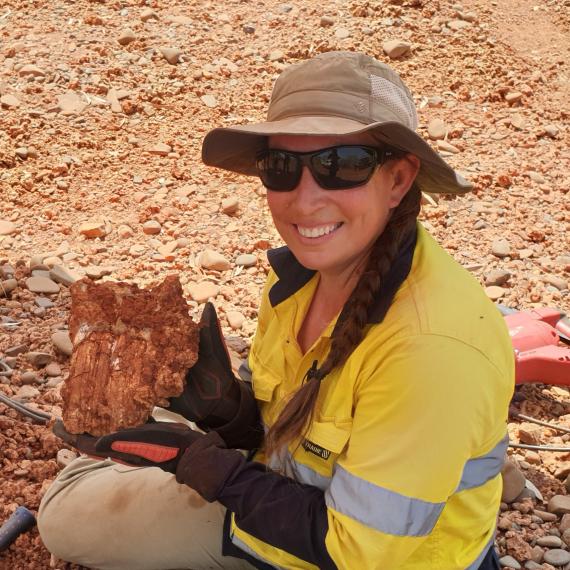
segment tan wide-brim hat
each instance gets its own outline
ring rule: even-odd
[[[468,192],[473,186],[443,160],[417,132],[417,114],[411,93],[394,70],[388,66],[364,54],[352,52],[328,52],[289,67],[282,72],[274,86],[265,122],[213,129],[205,137],[202,148],[202,159],[205,164],[245,175],[256,175],[255,159],[258,152],[267,147],[267,140],[270,135],[336,136],[372,133],[379,142],[416,155],[422,163],[416,181],[423,192],[457,194]]]

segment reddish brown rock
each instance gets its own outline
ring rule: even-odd
[[[63,405],[63,420],[67,430],[73,433],[107,434],[118,429],[142,424],[147,420],[154,406],[165,398],[181,394],[185,373],[197,360],[198,326],[192,320],[177,276],[168,276],[160,285],[140,290],[136,285],[118,282],[108,282],[97,284],[85,279],[71,286],[72,301],[70,321],[70,333],[74,348],[71,360],[69,378],[62,389]]]

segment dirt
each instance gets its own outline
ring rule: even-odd
[[[53,332],[67,332],[71,295],[64,282],[55,293],[31,292],[26,283],[30,275],[51,276],[56,265],[96,281],[119,280],[144,286],[178,274],[195,322],[206,298],[213,298],[230,344],[245,355],[255,329],[260,293],[267,273],[266,248],[281,245],[269,219],[263,187],[256,180],[206,168],[200,162],[200,143],[209,128],[262,119],[276,75],[287,65],[320,52],[336,49],[361,50],[388,62],[381,45],[391,38],[411,42],[411,53],[391,62],[415,94],[422,136],[433,118],[445,121],[447,146],[431,140],[452,165],[475,183],[472,194],[425,204],[420,218],[426,227],[499,303],[518,309],[553,306],[569,312],[570,246],[569,158],[570,6],[567,0],[471,0],[460,2],[437,0],[283,2],[118,0],[2,0],[0,12],[0,282],[0,317],[0,357],[11,363],[12,375],[0,377],[0,391],[47,413],[61,416],[61,385],[69,373],[69,357],[52,343]],[[36,512],[43,492],[60,469],[55,458],[63,445],[46,429],[0,403],[0,523],[21,504]],[[567,387],[530,384],[516,389],[513,411],[569,426],[570,398]],[[542,523],[512,506],[503,505],[507,520],[497,537],[499,552],[524,558],[540,535],[562,533],[559,521]],[[565,491],[570,454],[510,449],[546,499]],[[35,529],[21,536],[0,558],[0,568],[26,570],[70,567],[48,555]],[[568,435],[541,427],[540,443],[564,446]],[[513,415],[508,427],[513,442],[518,442],[520,420]],[[547,505],[533,499],[532,508],[547,510]]]

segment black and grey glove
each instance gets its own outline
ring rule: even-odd
[[[244,449],[252,449],[259,446],[263,436],[258,409],[252,390],[249,384],[239,380],[234,376],[229,355],[224,341],[219,322],[214,306],[210,303],[206,303],[200,322],[199,353],[197,363],[187,372],[185,388],[181,395],[169,399],[170,403],[169,409],[196,423],[203,431],[216,431],[221,435],[228,447],[238,447]]]

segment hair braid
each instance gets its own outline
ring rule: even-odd
[[[307,375],[307,380],[292,396],[267,434],[265,440],[265,450],[268,457],[290,441],[300,440],[310,425],[314,415],[321,380],[334,369],[344,363],[362,339],[368,320],[370,307],[405,239],[414,228],[420,208],[421,193],[415,182],[393,213],[385,229],[372,246],[365,269],[344,307],[341,320],[336,324],[331,341],[331,349],[319,370],[310,370]]]

